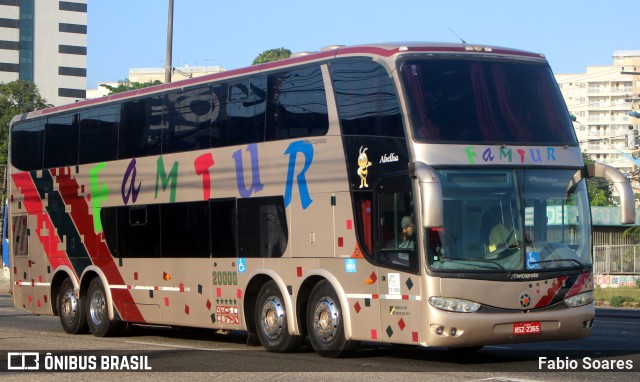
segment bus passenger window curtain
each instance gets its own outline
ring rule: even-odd
[[[411,103],[414,109],[412,114],[414,115],[414,121],[419,120],[420,122],[418,126],[414,126],[414,132],[418,137],[419,139],[436,140],[440,138],[439,127],[433,123],[428,114],[427,109],[427,105],[424,98],[423,90],[421,85],[422,73],[421,66],[413,64],[406,64],[403,70],[403,75],[405,78],[405,83],[409,85],[410,89],[410,93],[413,100]]]
[[[363,242],[361,243],[364,247],[363,250],[365,253],[372,254],[372,208],[372,201],[367,199],[360,200],[360,210],[362,226],[362,234],[361,238]]]
[[[515,104],[513,95],[509,88],[504,68],[502,65],[492,64],[491,71],[493,78],[496,91],[496,95],[498,106],[507,123],[509,129],[518,141],[529,142],[533,141],[533,134],[531,130],[534,126],[528,126],[517,109]]]
[[[492,109],[491,101],[491,97],[484,74],[484,69],[482,63],[471,63],[469,66],[472,86],[478,122],[482,135],[484,141],[492,141],[499,142],[503,140],[502,133],[495,119],[495,113]]]

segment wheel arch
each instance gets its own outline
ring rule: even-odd
[[[254,314],[258,295],[263,285],[269,281],[274,281],[278,287],[282,295],[287,313],[288,317],[294,317],[294,320],[288,320],[288,330],[289,334],[296,335],[300,334],[300,327],[297,322],[296,312],[293,308],[293,302],[286,285],[280,276],[274,270],[265,268],[257,268],[249,277],[249,281],[244,291],[243,306],[243,312],[246,329],[251,333],[256,334],[256,324]]]
[[[300,316],[305,323],[304,318],[306,314],[306,308],[308,304],[309,296],[313,288],[321,281],[326,280],[332,287],[336,293],[340,302],[342,314],[342,318],[344,323],[344,334],[346,340],[350,340],[352,336],[350,309],[349,303],[345,292],[341,284],[338,280],[332,273],[325,269],[318,268],[311,269],[304,275],[305,279],[300,288],[297,298],[297,310],[301,312]],[[307,331],[306,325],[303,325]]]
[[[83,300],[86,298],[87,291],[92,280],[97,277],[100,279],[104,287],[107,303],[108,314],[110,320],[114,320],[115,314],[111,289],[106,277],[102,271],[97,267],[92,265],[88,267],[83,271],[80,281],[80,299]]]
[[[51,303],[52,311],[54,316],[58,316],[59,313],[57,304],[58,298],[60,292],[60,288],[65,279],[69,278],[73,284],[74,288],[74,294],[79,295],[79,285],[78,280],[75,274],[72,269],[67,266],[63,265],[57,268],[54,273],[51,279],[50,290],[49,296],[51,296]]]

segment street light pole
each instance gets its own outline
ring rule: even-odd
[[[173,0],[169,0],[168,22],[167,31],[166,59],[165,66],[165,83],[171,83],[172,58],[172,46],[173,24],[173,16],[174,2]]]

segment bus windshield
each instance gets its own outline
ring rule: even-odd
[[[459,270],[502,272],[529,272],[567,268],[589,268],[592,264],[590,248],[590,214],[585,181],[576,170],[521,169],[489,170],[452,170],[440,169],[438,173],[442,186],[444,202],[444,224],[442,228],[429,228],[427,234],[428,264],[434,270]]]
[[[516,143],[520,145],[578,145],[563,99],[550,69],[546,64],[532,62],[512,61],[480,60],[454,59],[435,59],[409,60],[401,63],[401,76],[409,104],[414,139],[419,142],[441,143],[480,142],[500,144]]]

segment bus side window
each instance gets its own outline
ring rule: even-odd
[[[209,257],[210,253],[209,226],[209,205],[208,201],[198,201],[194,202],[187,202],[163,204],[160,206],[161,218],[161,249],[163,258],[174,258],[178,257],[185,258],[196,258]]]
[[[149,258],[160,257],[160,230],[159,205],[149,205],[117,207],[118,229],[118,247],[119,257],[126,258]]]
[[[44,168],[54,168],[78,164],[78,141],[79,137],[78,114],[67,114],[54,117],[48,118],[45,128]]]
[[[13,230],[13,256],[28,256],[28,241],[29,231],[27,221],[28,223],[28,217],[26,214],[24,215],[13,216],[11,219]]]
[[[286,249],[288,241],[288,231],[284,203],[284,199],[282,196],[266,197],[238,199],[238,235],[239,257],[259,257],[268,258],[281,257],[284,253]]]
[[[225,139],[226,127],[228,124],[228,117],[226,113],[226,108],[228,88],[226,84],[218,84],[213,86],[212,91],[212,104],[210,122],[211,120],[210,131],[210,147],[214,148],[226,146],[229,142]]]
[[[266,77],[254,77],[229,85],[228,90],[228,101],[226,107],[226,114],[227,118],[221,132],[223,136],[224,145],[234,145],[263,142],[265,138],[266,84]]]
[[[212,112],[212,92],[209,86],[187,90],[177,93],[168,94],[165,100],[167,107],[166,127],[163,131],[162,142],[162,153],[171,153],[183,151],[204,149],[210,147],[210,135],[209,131],[211,122]]]
[[[211,247],[211,257],[216,258],[232,258],[237,256],[236,246],[237,230],[236,226],[237,222],[236,207],[235,199],[226,199],[222,200],[209,200],[210,213]]]
[[[381,265],[386,267],[417,272],[418,266],[418,259],[417,250],[418,246],[413,203],[410,180],[407,174],[381,179],[376,188],[376,213],[377,219],[376,234],[376,261]]]
[[[79,124],[79,164],[94,163],[117,160],[118,138],[118,125],[120,117],[120,105],[113,105],[111,106],[101,107],[82,112],[80,113]]]
[[[122,104],[120,125],[119,128],[119,159],[124,159],[154,155],[159,155],[161,152],[161,139],[163,127],[163,111],[164,107],[163,96],[155,96],[143,99],[128,101]]]
[[[40,119],[23,122],[19,122],[12,126],[12,142],[11,146],[15,149],[11,150],[12,164],[20,170],[27,171],[41,169],[43,164],[44,140],[44,135],[46,119]],[[20,150],[16,150],[19,146]]]
[[[405,137],[397,92],[395,87],[385,68],[370,59],[346,59],[331,63],[330,69],[336,98],[342,131],[344,135],[361,135],[395,137]]]
[[[322,75],[319,65],[270,75],[268,79],[267,129],[266,140],[275,140],[323,135],[328,132],[328,116],[326,96]]]

